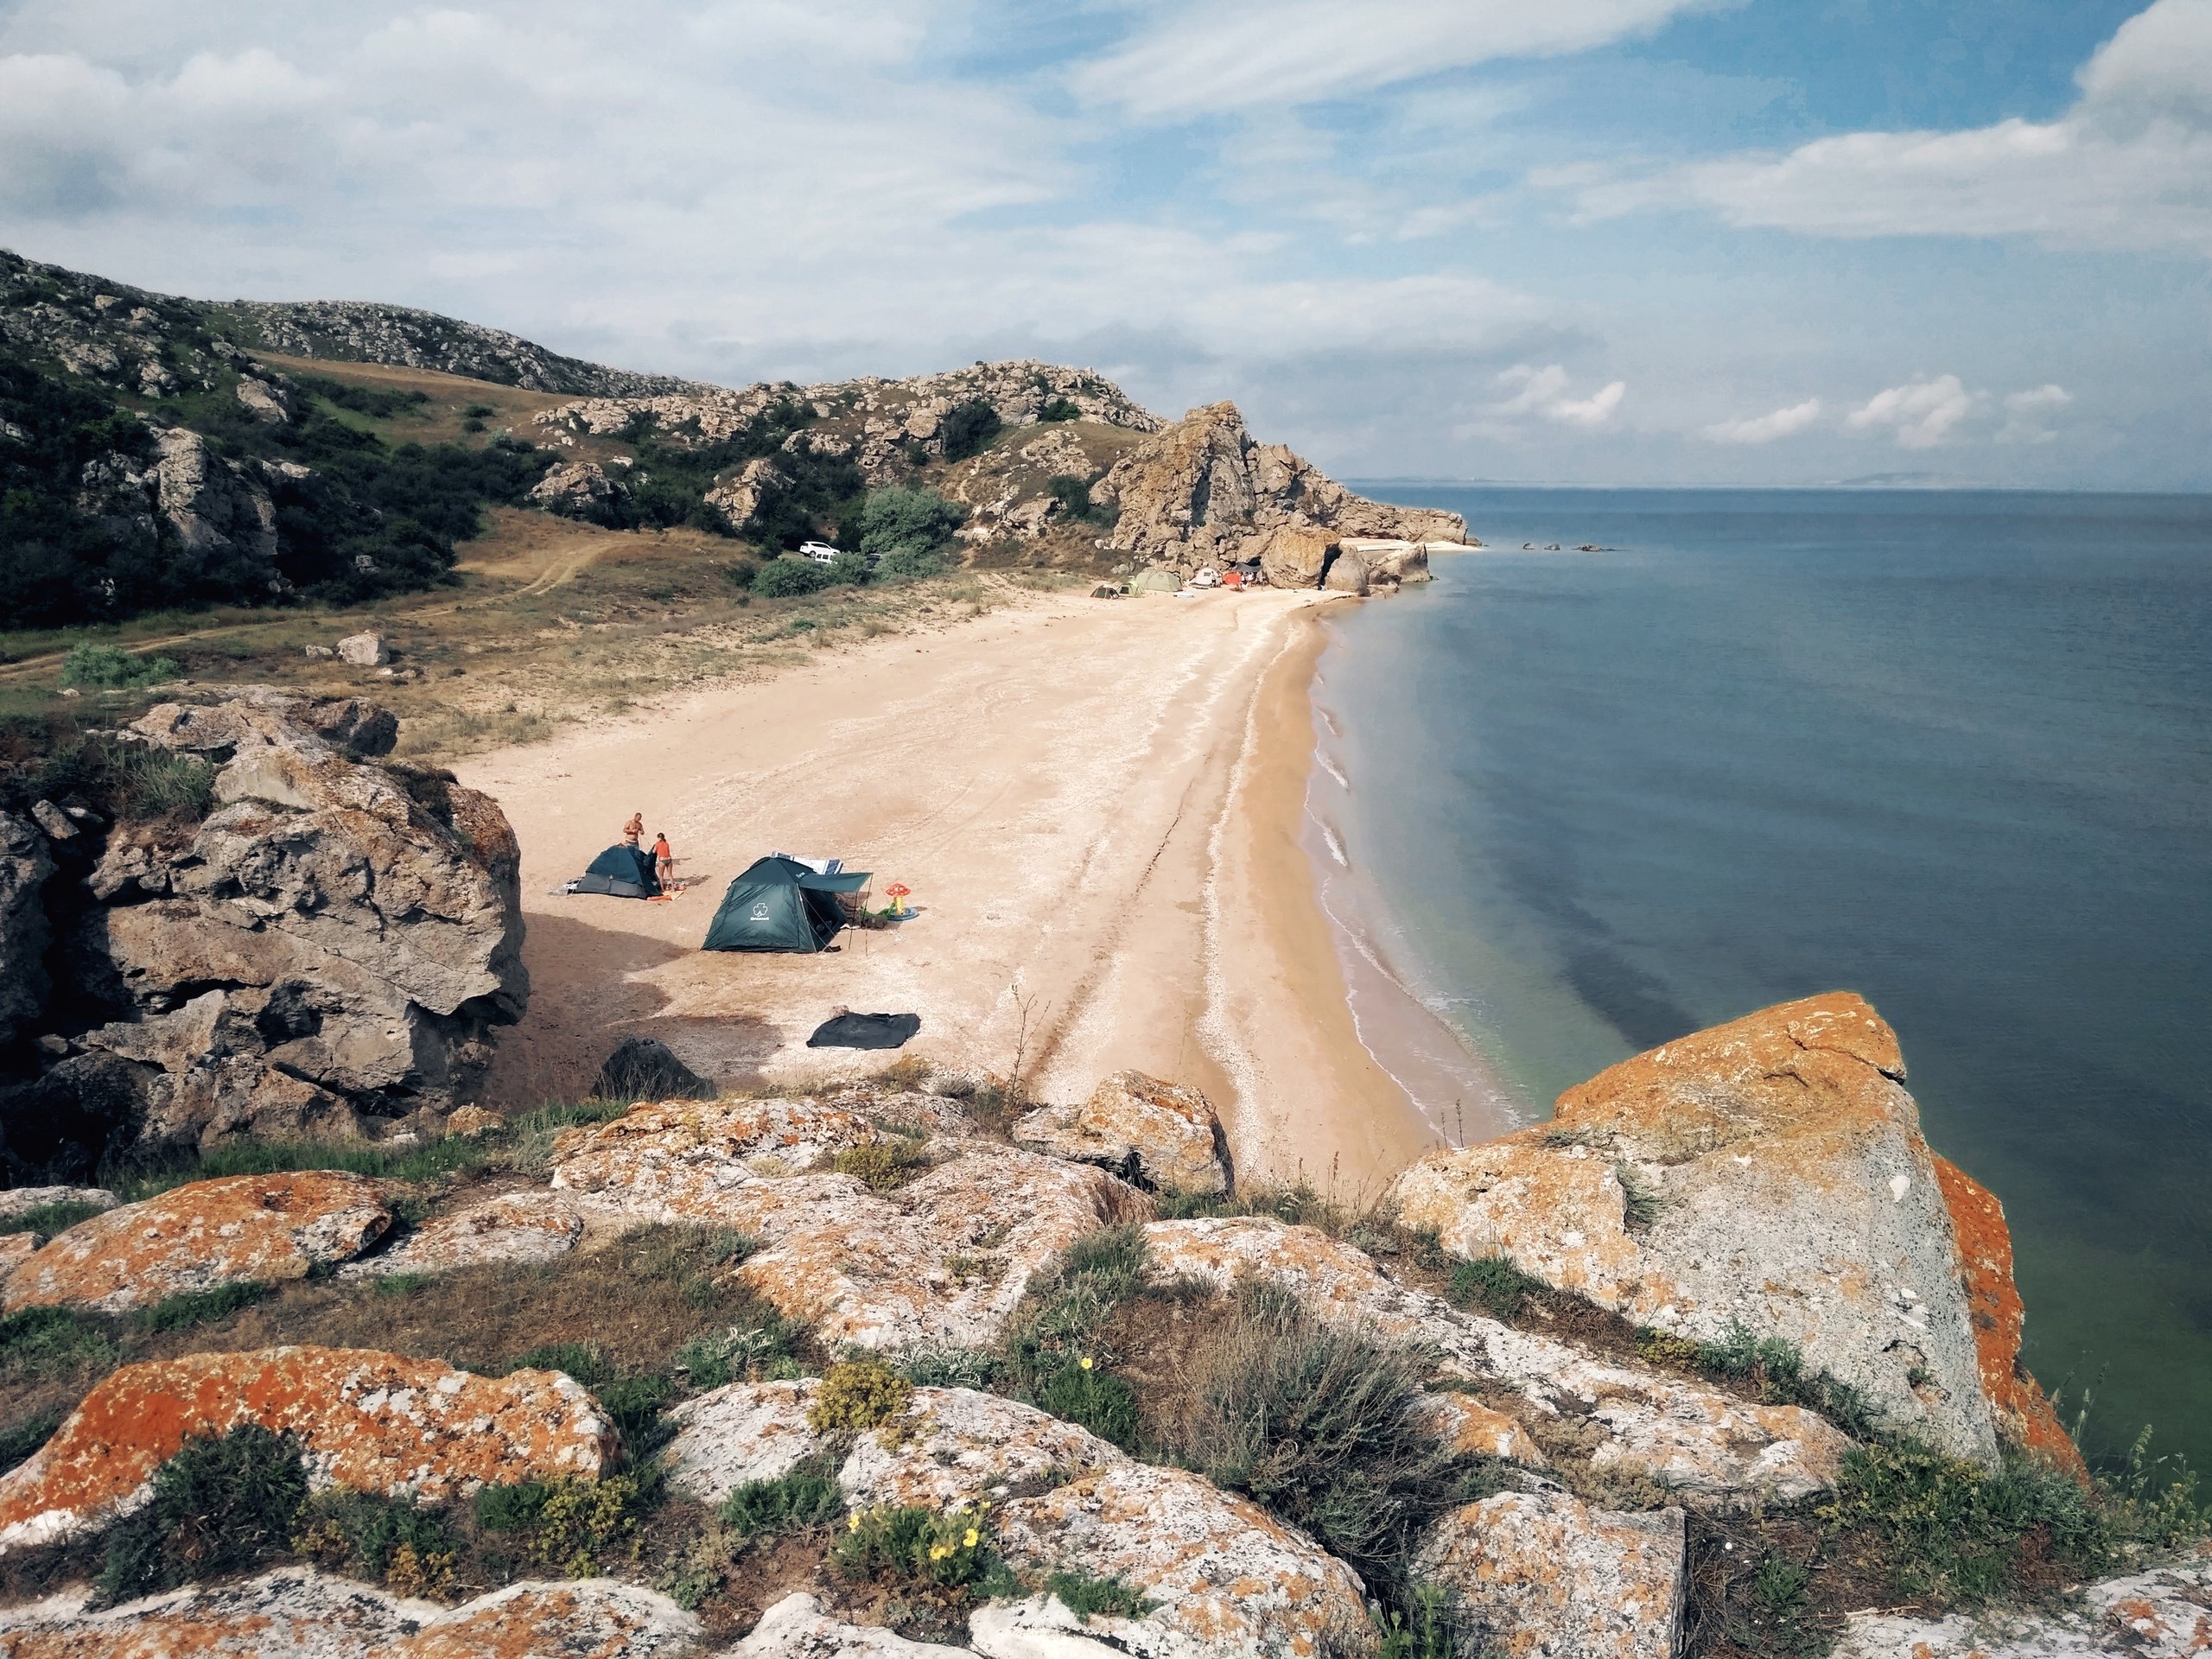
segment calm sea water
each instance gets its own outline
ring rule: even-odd
[[[2072,1402],[2093,1384],[2092,1445],[2107,1449],[2149,1421],[2160,1446],[2212,1461],[2212,499],[1961,493],[1627,492],[1393,487],[1373,493],[1461,512],[1492,550],[1440,559],[1434,585],[1339,613],[1319,695],[1350,787],[1336,816],[1347,857],[1389,906],[1394,966],[1541,1115],[1559,1090],[1630,1052],[1770,1003],[1839,987],[1865,993],[1899,1031],[1929,1139],[2004,1199],[2015,1236],[2031,1367]],[[1519,551],[1528,542],[1605,544],[1605,553]]]

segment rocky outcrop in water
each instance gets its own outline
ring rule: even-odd
[[[1090,492],[1094,504],[1119,512],[1107,544],[1137,559],[1189,569],[1205,564],[1256,558],[1276,586],[1319,588],[1339,560],[1344,537],[1377,538],[1408,543],[1465,543],[1466,525],[1459,515],[1434,510],[1396,507],[1354,495],[1283,445],[1262,445],[1252,438],[1234,404],[1224,402],[1197,410],[1125,455]],[[1360,559],[1357,583],[1339,583],[1362,593],[1383,569]],[[1392,580],[1404,580],[1413,566],[1402,558]]]
[[[397,733],[390,713],[359,699],[311,700],[245,687],[208,704],[160,704],[131,728],[137,741],[212,765],[213,810],[203,819],[117,824],[74,860],[50,909],[71,918],[59,948],[73,994],[16,1021],[44,1026],[43,1071],[0,1092],[0,1119],[19,1164],[92,1155],[136,1142],[210,1142],[231,1135],[350,1135],[368,1121],[448,1111],[470,1097],[490,1058],[490,1031],[520,1016],[528,989],[522,963],[518,847],[496,804],[442,777],[371,760]]]

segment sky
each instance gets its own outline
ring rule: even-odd
[[[1884,478],[2019,486],[2205,490],[2212,470],[2212,0],[777,0],[401,6],[355,0],[0,0],[0,246],[143,287],[207,297],[372,299],[437,309],[608,362],[723,382],[908,374],[1014,355],[1094,366],[1162,414],[1231,397],[1260,437],[1289,442],[1338,475],[1627,485],[1802,485]]]

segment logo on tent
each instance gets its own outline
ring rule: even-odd
[[[770,919],[769,910],[765,902],[755,902],[750,914],[750,919],[758,922],[765,922]]]

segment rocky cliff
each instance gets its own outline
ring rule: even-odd
[[[515,840],[496,804],[438,775],[373,762],[397,733],[391,715],[359,699],[315,701],[242,687],[206,703],[158,705],[123,736],[212,767],[213,810],[205,816],[77,826],[52,802],[39,803],[66,837],[8,818],[0,889],[17,894],[0,950],[22,966],[10,1015],[34,1071],[0,1091],[0,1123],[16,1169],[75,1168],[134,1144],[208,1143],[232,1135],[357,1135],[378,1120],[444,1114],[468,1099],[490,1057],[490,1030],[519,1017],[526,998]],[[35,976],[51,963],[54,989],[41,994]]]

